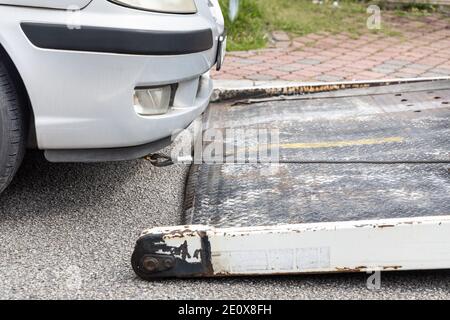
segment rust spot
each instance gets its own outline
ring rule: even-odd
[[[376,226],[379,228],[388,228],[395,227],[395,225],[385,224],[381,225]]]
[[[406,83],[416,81],[405,81],[398,80],[394,81],[384,81],[365,83],[361,82],[357,83],[351,82],[344,83],[326,84],[304,85],[298,85],[282,87],[269,87],[263,88],[259,87],[255,87],[247,89],[233,89],[217,90],[215,91],[217,96],[214,100],[214,102],[219,102],[228,100],[232,100],[236,101],[231,105],[248,104],[263,101],[254,101],[257,99],[264,99],[279,96],[302,95],[314,93],[335,91],[345,89],[362,89],[372,87]]]
[[[383,270],[397,270],[402,268],[402,266],[385,266],[384,265]]]
[[[368,266],[358,266],[353,268],[345,267],[337,267],[334,269],[338,272],[361,272],[366,271],[367,267]]]

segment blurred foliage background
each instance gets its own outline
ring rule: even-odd
[[[232,22],[229,18],[229,0],[219,0],[225,17],[229,37],[228,44],[228,51],[257,49],[265,47],[269,40],[270,31],[285,31],[293,35],[305,35],[310,33],[325,32],[335,33],[346,32],[356,37],[365,32],[381,32],[392,36],[401,35],[395,28],[387,23],[383,23],[381,30],[368,30],[366,24],[368,16],[367,7],[371,4],[378,4],[382,10],[388,10],[390,14],[405,17],[420,17],[435,12],[435,7],[431,5],[413,4],[403,4],[393,5],[384,1],[370,2],[351,0],[342,0],[338,2],[331,0],[319,0],[315,1],[309,0],[240,0],[240,8],[236,19]]]

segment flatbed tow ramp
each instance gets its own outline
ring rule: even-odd
[[[247,155],[245,163],[208,163],[192,164],[187,183],[183,226],[150,229],[143,232],[137,242],[132,258],[133,269],[143,279],[174,277],[199,277],[405,270],[450,269],[450,80],[434,81],[407,81],[403,83],[354,83],[300,87],[294,90],[297,95],[269,96],[212,104],[203,121],[203,129],[235,130],[264,129],[276,130],[277,135],[263,142],[246,137],[247,151],[262,143],[277,148],[279,162],[265,163],[259,155],[255,164]],[[240,141],[225,139],[225,150],[245,148]],[[223,152],[226,161],[229,153]]]

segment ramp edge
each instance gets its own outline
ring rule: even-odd
[[[446,216],[319,223],[264,227],[226,228],[221,229],[207,226],[184,226],[149,229],[143,232],[136,245],[132,260],[133,268],[140,277],[148,280],[156,278],[177,277],[181,278],[256,275],[381,271],[406,270],[450,269],[450,215]],[[173,258],[177,261],[171,268],[155,272],[142,272],[142,258],[151,254],[155,254]]]
[[[370,87],[421,82],[425,82],[446,80],[450,80],[450,77],[443,76],[441,77],[403,78],[398,78],[375,80],[341,81],[333,82],[271,82],[264,81],[260,83],[254,81],[252,86],[246,81],[241,84],[240,81],[222,81],[216,79],[211,102],[219,102],[238,99],[263,98],[271,97],[279,95],[299,95],[309,93],[327,92],[345,89],[366,88]]]

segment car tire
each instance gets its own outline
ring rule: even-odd
[[[23,159],[25,152],[27,132],[27,121],[25,99],[17,78],[13,74],[8,62],[3,61],[0,55],[0,192],[1,194],[10,183],[17,171]]]

